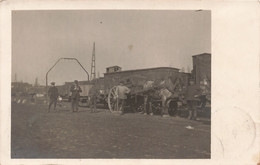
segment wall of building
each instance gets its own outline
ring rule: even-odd
[[[121,67],[117,66],[112,66],[114,67],[110,67],[106,68],[106,73],[111,73],[121,71]]]
[[[128,83],[134,86],[138,86],[142,87],[145,82],[151,80],[151,81],[160,80],[165,80],[169,77],[182,77],[185,85],[186,83],[187,85],[190,74],[184,73],[179,72],[179,70],[174,68],[157,68],[153,69],[154,68],[150,69],[138,70],[128,71],[124,71],[115,73],[105,74],[104,79],[105,84],[104,85],[106,90],[110,89],[111,88],[116,85],[118,85],[120,81],[124,81],[125,84],[129,84]]]
[[[12,82],[11,85],[11,92],[14,93],[28,93],[28,95],[30,91],[28,91],[32,88],[32,84],[25,83],[21,82]]]
[[[210,82],[211,80],[211,54],[201,54],[203,55],[199,55],[193,56],[193,72],[196,84],[199,84],[202,79],[206,76]]]

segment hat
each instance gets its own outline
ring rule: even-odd
[[[74,83],[78,84],[78,80],[75,80]]]
[[[55,85],[55,82],[51,82],[51,85]]]

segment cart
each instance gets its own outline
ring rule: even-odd
[[[142,112],[144,108],[144,97],[148,97],[149,99],[149,107],[152,114],[162,114],[162,100],[160,94],[161,89],[166,87],[162,85],[161,84],[162,80],[160,81],[154,82],[155,85],[144,88],[144,83],[141,87],[139,86],[131,86],[130,90],[131,90],[130,94],[128,95],[125,103],[125,107],[127,111],[136,112]],[[108,104],[109,110],[113,113],[119,113],[122,111],[121,110],[118,103],[118,97],[117,90],[118,86],[114,86],[109,90],[108,97]],[[173,116],[177,114],[178,106],[181,102],[181,97],[180,93],[176,91],[169,97],[167,101],[166,99],[168,110],[170,115],[174,115]],[[182,85],[175,85],[176,87]]]

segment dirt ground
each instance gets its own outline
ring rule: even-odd
[[[206,123],[201,121],[192,121],[178,117],[172,117],[164,118],[157,116],[142,115],[137,113],[128,113],[124,115],[111,114],[109,110],[99,109],[97,113],[90,113],[90,109],[81,107],[79,112],[73,114],[69,110],[69,105],[66,107],[59,107],[57,112],[46,113],[47,105],[16,104],[12,104],[11,123],[11,157],[14,158],[128,158],[132,159],[136,158],[149,159],[157,158],[166,159],[200,158],[204,159],[210,158],[210,123]]]

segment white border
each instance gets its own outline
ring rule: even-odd
[[[1,164],[84,164],[88,163],[95,164],[150,164],[228,164],[257,164],[259,161],[260,145],[259,134],[260,109],[259,104],[259,70],[260,22],[260,3],[257,1],[208,1],[204,0],[182,1],[167,0],[163,1],[155,0],[125,1],[113,0],[97,0],[81,1],[59,0],[55,1],[45,0],[46,1],[38,0],[5,0],[0,3],[1,42],[0,40],[1,70],[1,90],[0,101],[1,111]],[[11,111],[10,107],[11,58],[11,10],[46,10],[48,9],[58,9],[62,10],[69,9],[77,10],[90,9],[126,9],[181,10],[194,10],[203,9],[212,11],[212,108],[212,140],[211,148],[212,160],[149,160],[129,160],[125,159],[121,160],[106,159],[108,160],[74,159],[10,159],[10,117]],[[237,124],[237,121],[244,121],[233,112],[234,109],[238,109],[242,112],[250,116],[255,125],[256,135],[254,143],[243,155],[239,155],[237,148],[231,149],[223,156],[218,149],[218,142],[214,137],[216,135],[224,137],[232,143],[234,140],[236,145],[240,145],[244,141],[236,142],[231,135],[220,126],[221,121],[225,122],[231,126],[235,127],[232,123]],[[215,118],[219,112],[227,112],[226,114],[231,116],[219,115],[223,118]]]

